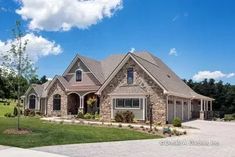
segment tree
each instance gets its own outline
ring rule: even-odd
[[[13,39],[11,43],[11,48],[8,52],[7,50],[7,55],[4,55],[3,67],[4,66],[5,66],[10,69],[12,73],[16,72],[17,84],[17,100],[18,98],[17,107],[18,111],[17,120],[17,128],[19,131],[20,127],[20,99],[22,87],[22,77],[28,79],[35,74],[35,69],[33,64],[29,58],[26,52],[27,40],[23,41],[22,40],[24,33],[22,32],[21,25],[20,21],[16,21],[15,28],[14,27],[12,31],[13,33]]]
[[[33,75],[29,81],[30,84],[40,84],[40,80],[39,80],[37,75],[34,75],[34,77]]]
[[[43,84],[48,81],[47,77],[44,75],[43,75],[40,80],[40,84]]]

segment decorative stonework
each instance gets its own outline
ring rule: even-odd
[[[57,81],[56,80],[50,89],[48,93],[48,98],[47,111],[47,115],[50,116],[63,116],[67,115],[67,95],[64,88],[58,80]],[[59,111],[53,111],[53,97],[56,93],[57,94],[61,95],[61,110]]]
[[[164,96],[163,91],[159,86],[153,79],[151,79],[149,75],[131,59],[129,59],[125,65],[122,68],[110,82],[103,91],[102,91],[100,100],[101,106],[101,111],[102,119],[105,121],[110,121],[111,119],[111,107],[112,103],[110,94],[116,89],[120,87],[121,86],[127,86],[127,69],[131,67],[135,68],[134,69],[134,85],[138,85],[149,95],[146,95],[147,99],[147,113],[149,113],[149,104],[152,103],[153,105],[153,119],[155,123],[159,123],[164,124],[166,123],[166,96]]]

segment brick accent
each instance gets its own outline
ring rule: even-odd
[[[47,112],[48,116],[63,116],[67,115],[67,95],[64,88],[58,80],[54,82],[54,83],[48,92],[48,97]],[[53,97],[56,93],[57,94],[61,95],[61,110],[59,111],[53,111]]]
[[[151,103],[153,103],[153,119],[155,123],[159,123],[164,124],[166,123],[166,97],[163,93],[163,91],[155,81],[153,81],[147,73],[145,73],[143,69],[136,63],[131,59],[129,59],[125,65],[122,68],[110,82],[102,92],[100,98],[101,110],[100,112],[103,120],[106,121],[110,121],[111,119],[111,108],[112,102],[110,94],[116,89],[122,86],[128,85],[127,82],[127,69],[130,67],[134,68],[134,85],[138,85],[150,96],[147,96],[147,106]],[[149,106],[148,109],[149,111]]]

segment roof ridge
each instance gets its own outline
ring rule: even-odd
[[[143,60],[156,66],[159,68],[160,68],[158,65],[151,62],[133,53],[130,53],[130,54],[135,56]],[[152,57],[152,56],[151,55],[151,57]]]

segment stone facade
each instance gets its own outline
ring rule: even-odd
[[[64,88],[58,80],[57,81],[56,80],[50,89],[48,93],[48,98],[47,111],[47,115],[50,116],[63,116],[67,115],[67,95]],[[61,97],[61,110],[59,111],[53,111],[53,97],[55,94],[59,94]]]
[[[101,106],[101,115],[103,120],[106,121],[110,121],[111,119],[111,115],[112,97],[108,94],[110,94],[116,89],[122,86],[127,86],[127,69],[131,67],[134,69],[134,80],[133,85],[137,85],[141,87],[147,94],[146,93],[147,103],[147,121],[149,118],[149,104],[153,104],[153,119],[155,123],[158,123],[165,124],[166,120],[166,96],[164,96],[163,91],[159,86],[148,74],[144,72],[144,70],[140,67],[131,59],[129,59],[125,65],[122,68],[104,89],[101,94],[100,102]]]

